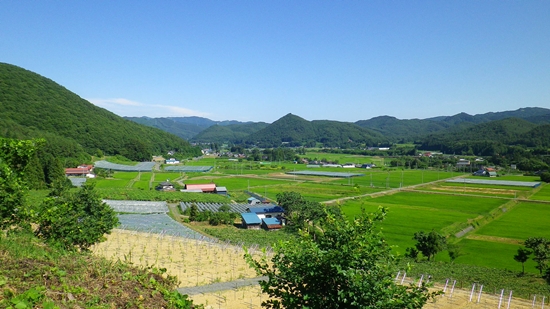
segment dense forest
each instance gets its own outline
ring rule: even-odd
[[[379,133],[369,129],[362,128],[352,123],[324,120],[320,120],[308,121],[298,116],[292,114],[288,114],[268,126],[236,142],[248,145],[254,145],[260,147],[277,147],[283,144],[292,147],[302,146],[309,147],[316,147],[319,143],[325,147],[333,147],[350,148],[367,145],[367,146],[378,145],[387,141],[383,135]]]
[[[36,176],[44,174],[43,183],[49,183],[48,170],[55,166],[56,171],[63,167],[72,167],[90,161],[91,156],[120,155],[132,160],[141,161],[149,161],[153,155],[174,151],[180,156],[193,156],[200,155],[200,149],[191,146],[187,141],[159,129],[148,127],[122,118],[104,109],[97,107],[51,80],[29,71],[9,64],[0,63],[0,137],[23,139],[40,138],[45,139],[45,143],[38,152],[32,164]],[[42,182],[37,178],[36,183]]]

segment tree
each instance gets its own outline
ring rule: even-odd
[[[460,246],[456,244],[448,244],[447,247],[448,254],[451,262],[454,262],[459,256],[463,255],[462,251]]]
[[[41,205],[38,217],[38,229],[35,231],[38,236],[57,243],[70,250],[75,249],[86,250],[94,244],[103,240],[105,234],[109,234],[111,231],[119,222],[114,210],[104,203],[94,190],[94,185],[85,183],[78,191],[72,194],[66,190],[62,190],[60,195],[55,197],[47,197]]]
[[[25,220],[27,216],[24,206],[24,195],[27,189],[24,179],[24,171],[34,155],[36,150],[45,142],[42,140],[20,140],[0,138],[0,230],[13,224],[19,223]]]
[[[275,252],[269,263],[266,256],[256,261],[248,251],[245,256],[248,262],[256,271],[258,275],[267,276],[268,280],[259,282],[263,292],[269,294],[269,299],[261,304],[266,308],[321,308],[325,309],[338,308],[420,308],[438,293],[430,293],[425,285],[418,286],[414,285],[406,286],[397,284],[393,279],[396,271],[395,257],[391,252],[391,248],[385,241],[376,224],[384,218],[387,212],[382,207],[378,212],[370,214],[363,212],[361,216],[352,221],[337,219],[332,215],[328,215],[319,221],[320,231],[315,237],[302,231],[298,237],[280,242],[274,248]]]
[[[541,173],[540,177],[541,181],[548,183],[550,183],[550,172],[544,172],[542,173]]]
[[[528,249],[520,247],[519,249],[518,247],[517,253],[518,254],[514,255],[514,260],[522,264],[522,274],[524,274],[525,273],[524,268],[524,263],[528,260],[531,253],[532,252]]]
[[[543,274],[548,267],[548,262],[550,259],[550,242],[548,239],[540,237],[531,237],[526,240],[524,244],[526,248],[531,249],[533,253],[533,259],[537,264],[536,268],[538,269],[541,275]]]
[[[197,221],[197,219],[199,212],[198,207],[194,202],[192,205],[191,203],[189,214],[189,220],[192,221]]]
[[[326,217],[328,213],[332,213],[333,215],[340,216],[339,208],[331,206],[322,206],[320,203],[306,200],[299,193],[286,191],[276,195],[278,205],[284,209],[286,217],[290,224],[297,228],[306,228],[316,222]]]
[[[439,252],[446,248],[446,237],[432,230],[431,232],[427,234],[423,231],[418,232],[414,234],[413,240],[416,240],[417,242],[415,246],[424,256],[428,258],[428,261]]]

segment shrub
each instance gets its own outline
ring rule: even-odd
[[[93,184],[84,184],[78,191],[72,194],[64,190],[59,196],[46,198],[40,207],[40,212],[37,219],[38,227],[36,235],[60,244],[67,249],[77,249],[86,250],[91,246],[96,243],[103,240],[105,234],[109,234],[112,229],[118,224],[118,219],[113,209],[103,202],[94,190]]]

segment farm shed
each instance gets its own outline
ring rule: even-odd
[[[272,206],[260,207],[252,207],[247,210],[251,213],[255,213],[258,217],[262,219],[265,218],[271,218],[281,216],[285,213],[283,208],[279,206],[271,205]]]
[[[159,183],[160,184],[156,186],[155,189],[159,191],[175,191],[174,185],[168,181],[163,182]]]
[[[81,165],[76,168],[65,168],[65,175],[70,176],[86,176],[92,172],[93,168],[93,166],[91,165]]]
[[[282,224],[280,220],[277,218],[265,218],[263,219],[262,220],[262,228],[268,230],[277,230],[282,228]]]
[[[223,187],[219,186],[221,187],[216,187],[215,189],[215,193],[218,194],[223,195],[227,195],[227,188],[225,187]]]
[[[241,213],[242,225],[243,228],[248,229],[260,229],[262,221],[261,220],[255,213]]]
[[[176,158],[171,158],[165,161],[166,164],[179,164],[180,162],[181,161],[174,159]]]
[[[254,197],[251,197],[247,199],[247,203],[250,205],[254,205],[262,203],[261,202],[260,200]]]
[[[207,184],[187,184],[185,189],[188,190],[200,190],[204,193],[207,192],[211,193],[215,192],[216,188],[216,186],[214,183],[211,183]]]

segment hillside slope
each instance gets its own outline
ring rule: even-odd
[[[0,132],[5,137],[31,138],[49,136],[56,136],[66,141],[67,144],[78,144],[89,154],[95,154],[99,151],[111,155],[121,154],[135,160],[150,160],[152,154],[161,153],[171,150],[175,150],[182,154],[195,155],[200,153],[198,149],[192,147],[184,140],[161,130],[144,126],[122,118],[106,110],[92,104],[51,80],[30,71],[5,63],[0,63],[0,122],[6,125]],[[66,156],[64,149],[59,149],[59,155]]]

